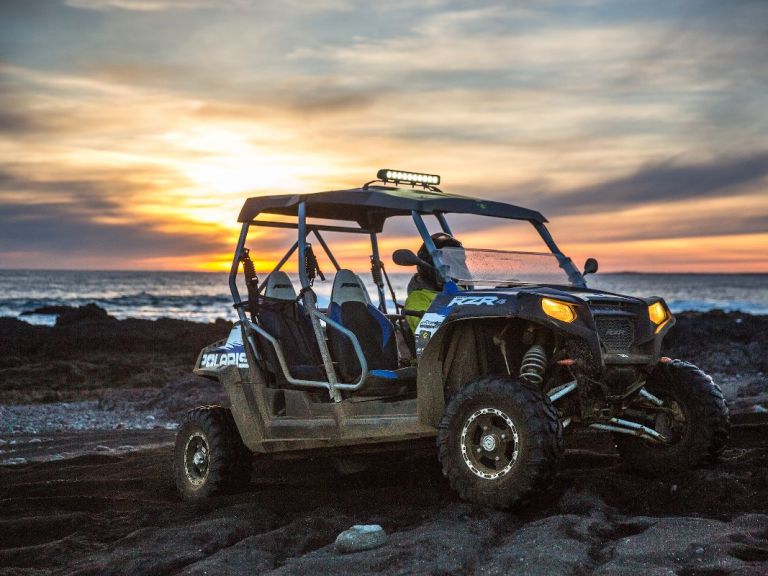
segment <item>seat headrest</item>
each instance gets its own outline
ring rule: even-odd
[[[337,272],[334,279],[331,296],[331,301],[340,304],[353,301],[360,302],[367,305],[372,304],[367,290],[361,279],[350,270],[342,269]]]
[[[295,289],[288,275],[282,271],[273,271],[268,277],[264,296],[284,300],[295,300],[297,296]]]

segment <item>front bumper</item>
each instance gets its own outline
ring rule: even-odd
[[[675,322],[672,316],[660,327],[649,320],[648,305],[659,299],[644,299],[614,296],[597,296],[591,295],[587,298],[581,298],[576,307],[577,319],[572,323],[568,324],[545,318],[545,323],[550,325],[565,336],[568,353],[582,371],[594,378],[598,378],[611,368],[632,366],[652,368],[658,361],[663,338]]]

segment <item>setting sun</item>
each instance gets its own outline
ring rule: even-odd
[[[192,159],[179,161],[178,165],[180,172],[207,194],[242,196],[247,191],[287,190],[296,189],[301,186],[300,174],[308,168],[301,158],[278,154],[267,146],[257,146],[251,143],[248,137],[233,131],[203,127],[185,133],[167,135],[167,140],[176,145],[180,151],[189,153]]]

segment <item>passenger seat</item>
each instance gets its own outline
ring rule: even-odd
[[[361,279],[350,270],[342,269],[337,272],[333,284],[329,312],[331,318],[355,334],[358,339],[367,363],[369,372],[384,371],[395,371],[398,367],[398,358],[394,327],[388,318],[372,304],[367,290]],[[352,342],[347,336],[329,326],[327,330],[331,353],[339,368],[342,378],[346,382],[355,382],[360,376],[360,367]],[[395,376],[383,375],[384,378],[395,378]]]

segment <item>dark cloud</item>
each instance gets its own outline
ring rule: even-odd
[[[106,181],[98,178],[90,179],[52,179],[28,177],[11,167],[0,168],[0,191],[51,192],[63,192],[80,196],[93,197],[97,198],[101,195],[105,195],[110,190],[115,190],[128,185],[113,181],[110,188],[105,188]],[[26,171],[34,171],[35,166],[27,166]]]
[[[36,118],[22,114],[6,111],[0,111],[0,133],[15,135],[39,131],[45,129],[44,123],[39,122]]]
[[[496,200],[539,210],[552,221],[555,228],[559,219],[566,216],[595,214],[600,217],[635,206],[654,205],[707,198],[724,198],[746,192],[755,196],[762,191],[760,181],[768,175],[768,153],[759,153],[745,157],[721,159],[710,163],[680,164],[669,161],[648,165],[626,176],[571,190],[555,190],[545,181],[534,181],[509,188],[505,187],[471,186],[447,190],[471,196]],[[615,228],[595,230],[585,226],[582,237],[573,237],[572,241],[598,239],[604,241],[650,240],[668,238],[694,238],[710,236],[763,233],[768,229],[768,211],[763,203],[757,203],[750,209],[735,203],[730,212],[722,214],[700,213],[681,213],[665,219],[663,225],[657,220],[646,222],[634,221]],[[453,215],[449,219],[455,232],[465,235],[497,227],[516,239],[531,239],[529,227],[464,215]],[[408,233],[408,223],[402,223],[396,229],[398,233]]]
[[[66,204],[35,204],[17,205],[0,205],[0,244],[5,252],[27,252],[44,253],[49,256],[60,256],[63,262],[72,257],[82,258],[90,256],[124,258],[145,258],[201,254],[228,248],[213,238],[191,234],[176,233],[168,234],[153,229],[151,223],[109,224],[93,221],[91,217]],[[121,267],[124,263],[115,259],[115,268]]]
[[[569,232],[569,242],[591,241],[597,238],[601,241],[624,241],[706,237],[764,233],[768,228],[768,211],[762,209],[756,214],[748,214],[736,211],[726,217],[711,214],[697,217],[679,217],[667,220],[660,226],[658,221],[642,222],[633,221],[630,225],[618,225],[614,228],[605,226],[605,220],[601,219],[601,227],[595,228],[587,225],[575,233]],[[453,215],[448,217],[453,231],[458,237],[467,237],[472,233],[498,230],[499,237],[510,243],[503,249],[514,249],[514,242],[523,243],[540,242],[534,228],[526,223],[504,221],[500,219],[491,220],[487,218]],[[414,224],[410,221],[398,223],[398,225],[385,228],[385,232],[414,237],[414,243],[419,243]],[[556,229],[560,226],[559,220],[556,216],[551,219],[550,227]],[[440,228],[428,218],[427,222],[432,233]]]
[[[65,115],[59,110],[37,111],[20,106],[7,106],[0,96],[0,104],[5,110],[0,112],[0,137],[4,136],[15,139],[41,139],[65,136],[71,134],[82,133],[87,130],[88,123],[87,118],[81,114],[67,111],[69,115]]]
[[[373,90],[369,91],[361,90],[332,90],[287,94],[289,107],[293,112],[311,114],[327,114],[356,112],[371,107],[389,91],[383,90]]]
[[[749,215],[734,213],[725,218],[711,215],[694,219],[688,218],[675,219],[665,222],[661,228],[657,222],[642,224],[633,222],[631,226],[627,226],[613,230],[596,230],[585,227],[583,237],[571,239],[577,241],[590,241],[594,239],[602,242],[671,239],[690,239],[694,246],[697,239],[716,236],[723,236],[765,233],[768,228],[768,213]]]
[[[626,208],[635,205],[718,197],[733,194],[742,186],[756,183],[768,175],[768,151],[744,157],[719,159],[708,163],[680,165],[670,161],[645,166],[628,176],[591,185],[556,194],[545,195],[539,202],[537,207],[553,214],[567,214],[582,213],[598,209],[605,211]]]
[[[66,204],[66,214],[72,214],[104,216],[117,216],[125,214],[120,198],[136,190],[138,185],[125,181],[123,176],[118,173],[95,175],[90,179],[51,179],[27,177],[13,170],[0,168],[0,193],[24,194],[24,197],[38,203],[44,202],[54,204],[61,201],[62,196],[72,200]],[[20,208],[28,207],[28,200],[16,205]],[[46,167],[40,166],[41,173],[45,173]],[[34,167],[26,167],[27,171],[34,170]]]
[[[44,252],[50,255],[59,255],[64,260],[88,256],[143,258],[199,254],[228,248],[216,236],[194,233],[165,233],[158,230],[156,221],[136,219],[126,224],[125,196],[140,189],[141,185],[124,181],[116,174],[88,179],[31,179],[11,170],[0,170],[0,244],[3,252]],[[20,195],[25,199],[21,202],[9,202],[1,200],[5,194]],[[120,224],[108,221],[120,218]],[[114,265],[120,267],[120,261]]]
[[[0,137],[16,140],[24,139],[59,138],[72,134],[81,134],[93,129],[94,125],[101,129],[108,125],[106,119],[80,107],[76,99],[62,99],[43,94],[29,87],[24,87],[12,81],[9,74],[4,74],[0,62]],[[111,120],[112,125],[119,125],[119,120]]]

